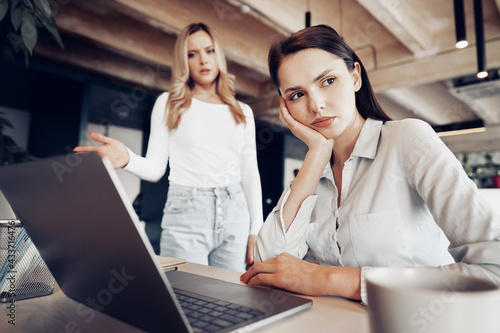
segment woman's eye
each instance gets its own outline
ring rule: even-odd
[[[188,53],[188,58],[193,58],[196,54],[197,53]]]
[[[327,86],[333,84],[335,80],[335,78],[330,78],[326,79],[323,83],[323,86]]]
[[[290,97],[290,100],[295,100],[303,96],[304,94],[302,92],[298,92],[294,94]]]
[[[214,49],[210,49],[206,52],[209,54],[213,53],[216,51]]]

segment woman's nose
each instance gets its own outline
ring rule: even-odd
[[[202,64],[206,64],[207,62],[207,56],[205,54],[201,53],[200,58],[200,63]]]
[[[309,96],[309,111],[315,113],[317,113],[324,109],[325,105],[324,100],[318,93],[310,93]]]

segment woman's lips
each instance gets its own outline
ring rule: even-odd
[[[200,72],[200,74],[205,75],[210,73],[210,69],[202,69]]]
[[[311,125],[317,127],[325,127],[330,126],[333,122],[335,118],[336,117],[321,117],[313,122]]]

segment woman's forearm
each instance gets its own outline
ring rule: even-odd
[[[355,300],[361,300],[361,268],[343,267],[320,265],[320,269],[322,277],[321,279],[322,285],[322,295],[332,295],[339,296]]]
[[[331,145],[325,142],[325,144],[309,150],[300,170],[292,184],[290,194],[283,208],[283,221],[286,231],[288,230],[298,211],[303,201],[310,195],[315,194],[317,186],[326,165],[329,162],[332,151]]]

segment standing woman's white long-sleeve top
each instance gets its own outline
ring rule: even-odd
[[[248,203],[251,219],[250,234],[257,234],[262,224],[263,219],[262,210],[262,199],[260,177],[257,164],[254,117],[251,109],[247,104],[239,103],[246,118],[246,124],[236,124],[228,106],[223,104],[216,104],[208,103],[192,98],[191,107],[183,113],[178,128],[169,131],[166,122],[166,106],[168,98],[168,93],[163,93],[156,100],[151,117],[151,130],[146,157],[141,157],[129,150],[130,160],[124,169],[145,180],[154,182],[158,180],[164,175],[168,161],[170,167],[169,182],[177,185],[201,188],[211,188],[225,186],[240,182]]]
[[[461,165],[428,124],[418,120],[389,121],[385,122],[367,119],[358,138],[350,158],[345,162],[342,175],[340,206],[337,205],[337,189],[330,164],[327,165],[314,194],[304,200],[289,229],[285,231],[282,214],[283,207],[290,194],[290,186],[285,190],[278,204],[270,214],[259,233],[255,249],[255,262],[264,261],[285,251],[302,259],[310,248],[320,264],[362,268],[361,298],[366,302],[364,274],[370,266],[438,266],[443,270],[469,274],[488,279],[500,285],[500,217],[482,197],[473,182],[468,178]]]

